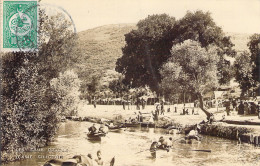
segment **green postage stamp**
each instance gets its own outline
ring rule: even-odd
[[[27,1],[29,0],[23,1],[14,1],[10,1],[4,0],[2,4],[2,34],[1,38],[2,48],[5,51],[29,51],[36,50],[37,48],[37,20],[38,14],[37,5],[37,1]]]

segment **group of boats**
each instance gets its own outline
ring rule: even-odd
[[[108,128],[109,132],[120,132],[124,130],[129,127],[154,127],[154,124],[147,123],[133,122],[127,122],[123,123],[115,125],[109,125],[106,123],[104,123],[107,128]],[[87,133],[87,136],[89,140],[101,140],[101,138],[106,136],[107,133],[99,132],[95,133]]]

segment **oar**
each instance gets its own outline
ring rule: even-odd
[[[188,149],[177,149],[180,150],[185,150],[194,151],[207,152],[211,153],[211,150],[207,150],[199,149],[190,149],[192,150]],[[173,148],[171,149],[175,149],[177,148]]]
[[[184,138],[186,137],[181,137],[172,141],[173,142],[174,142],[180,139]]]
[[[198,151],[203,152],[207,152],[211,153],[211,150],[198,150],[194,149],[196,150],[190,150],[193,151]]]

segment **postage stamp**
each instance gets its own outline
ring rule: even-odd
[[[7,50],[10,51],[22,51],[33,50],[37,49],[37,20],[38,14],[37,5],[37,1],[4,1],[2,5],[2,13],[3,11],[2,18],[2,44],[2,48],[5,52]]]

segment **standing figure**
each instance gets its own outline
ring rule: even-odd
[[[125,111],[125,101],[123,99],[123,108]]]
[[[93,102],[94,108],[96,108],[96,101],[95,96]]]

